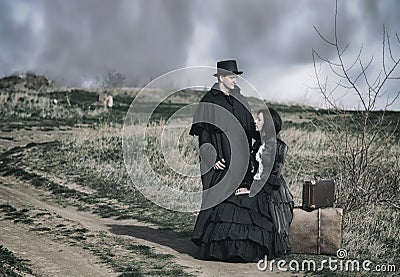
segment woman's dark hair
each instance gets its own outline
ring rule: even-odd
[[[272,126],[268,126],[269,119],[269,115],[271,116],[274,126],[275,130],[275,134],[278,135],[281,130],[282,126],[282,121],[281,117],[278,112],[274,109],[270,107],[267,108],[269,109],[265,109],[259,110],[257,114],[262,113],[263,115],[264,120],[264,124],[261,131],[262,132],[268,133],[268,129]]]

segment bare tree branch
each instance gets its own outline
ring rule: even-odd
[[[385,75],[386,77],[387,75],[387,74],[385,62],[385,31],[386,33],[385,25],[383,25],[383,32],[382,49],[382,60],[383,68]]]
[[[350,70],[358,63],[356,62],[362,59],[360,58],[362,53],[363,47],[363,43],[361,46],[358,54],[352,65],[349,67],[348,66],[348,70]]]
[[[319,59],[331,65],[333,65],[339,67],[342,65],[335,63],[330,60],[326,58],[321,57],[318,53],[319,52],[317,52],[313,50],[313,52],[318,58]]]
[[[322,40],[323,40],[327,43],[333,46],[335,45],[335,44],[326,39],[319,31],[314,25],[313,27],[314,29],[318,34]]]
[[[391,143],[398,138],[397,134],[399,129],[400,119],[396,121],[394,127],[389,113],[385,112],[400,98],[400,90],[396,92],[394,96],[389,94],[387,85],[392,81],[399,81],[400,77],[394,75],[399,66],[400,58],[396,57],[391,44],[391,37],[383,25],[382,48],[382,61],[375,76],[375,64],[373,54],[366,64],[362,58],[363,44],[360,48],[357,56],[352,62],[351,66],[346,65],[347,59],[344,55],[349,46],[349,42],[344,49],[339,45],[338,22],[338,0],[335,4],[334,31],[334,41],[329,41],[314,27],[321,39],[335,49],[335,59],[322,58],[313,48],[312,53],[315,77],[317,81],[317,86],[328,108],[329,119],[320,126],[326,133],[340,167],[338,176],[341,182],[338,186],[338,193],[343,200],[339,203],[347,209],[353,209],[369,203],[376,203],[385,199],[392,201],[394,199],[400,204],[400,196],[393,193],[398,191],[398,183],[400,179],[400,157],[396,158],[393,164],[392,147]],[[355,111],[345,111],[341,99],[349,93],[355,93],[359,102]],[[383,111],[377,111],[377,103],[384,95],[388,94]],[[323,65],[329,67],[330,71],[326,76],[322,76],[321,69]],[[396,32],[396,39],[400,44],[400,38]],[[396,162],[399,169],[396,171]],[[384,191],[382,186],[386,186]]]
[[[345,67],[342,56],[341,56],[339,47],[338,42],[337,23],[338,10],[337,6],[337,2],[336,0],[335,7],[335,20],[334,27],[335,41],[334,46],[336,49],[337,55],[340,62],[343,73],[345,76],[347,80],[351,85],[359,97],[361,101],[364,108],[365,109],[367,109],[367,106],[364,100],[360,91],[354,82],[353,82],[348,74],[348,72]]]
[[[395,101],[399,98],[400,92],[399,90],[396,95],[391,102],[387,102],[386,107],[387,108],[393,105]]]
[[[372,64],[373,58],[372,56],[366,67],[363,66],[361,59],[359,61],[360,66],[362,70],[361,71],[357,77],[355,78],[354,83],[356,83],[361,76],[364,76],[364,80],[365,80],[369,87],[371,87],[368,82],[368,77],[367,79],[366,71],[371,64]]]
[[[390,54],[390,56],[393,62],[396,63],[396,61],[393,56],[392,52],[391,47],[389,36],[390,35],[386,32],[387,39],[389,52]]]

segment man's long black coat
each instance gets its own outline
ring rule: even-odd
[[[219,90],[219,85],[217,82],[202,98],[195,112],[192,126],[189,133],[191,135],[195,135],[199,137],[201,177],[204,191],[211,188],[223,180],[231,162],[231,148],[235,151],[241,152],[251,150],[252,139],[260,140],[259,132],[255,131],[255,123],[246,98],[240,93],[240,89],[236,86],[231,92],[229,96]],[[205,226],[206,226],[213,208],[205,208],[202,204],[202,209],[198,215],[192,238],[192,240],[195,244],[200,245]],[[230,187],[222,188],[233,192],[231,187],[250,187],[252,178],[249,178],[249,160],[240,160],[246,173],[244,179],[230,178],[229,181],[233,182]],[[246,136],[246,141],[240,145],[233,140],[228,138],[229,129],[236,128],[240,128],[241,125]],[[216,170],[212,168],[216,161],[225,160],[226,170]],[[218,106],[228,110],[221,117]],[[240,124],[231,124],[234,119],[231,115],[235,117]],[[203,194],[203,205],[205,202],[205,197],[213,197],[213,195],[207,195]],[[200,105],[203,103],[208,103],[216,105]],[[212,155],[214,150],[216,155]]]

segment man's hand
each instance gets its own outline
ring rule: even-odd
[[[222,159],[221,160],[216,162],[213,166],[214,169],[219,170],[224,170],[225,168],[225,161],[226,160]]]

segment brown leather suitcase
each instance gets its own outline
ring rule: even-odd
[[[302,201],[302,205],[303,209],[310,210],[318,208],[327,207],[333,207],[334,201],[335,188],[335,184],[333,179],[319,179],[315,180],[304,180],[303,186]]]
[[[340,208],[320,208],[312,211],[308,211],[298,208],[294,208],[293,219],[290,228],[291,253],[323,254],[330,255],[336,255],[337,251],[342,247],[342,220],[343,210]]]

